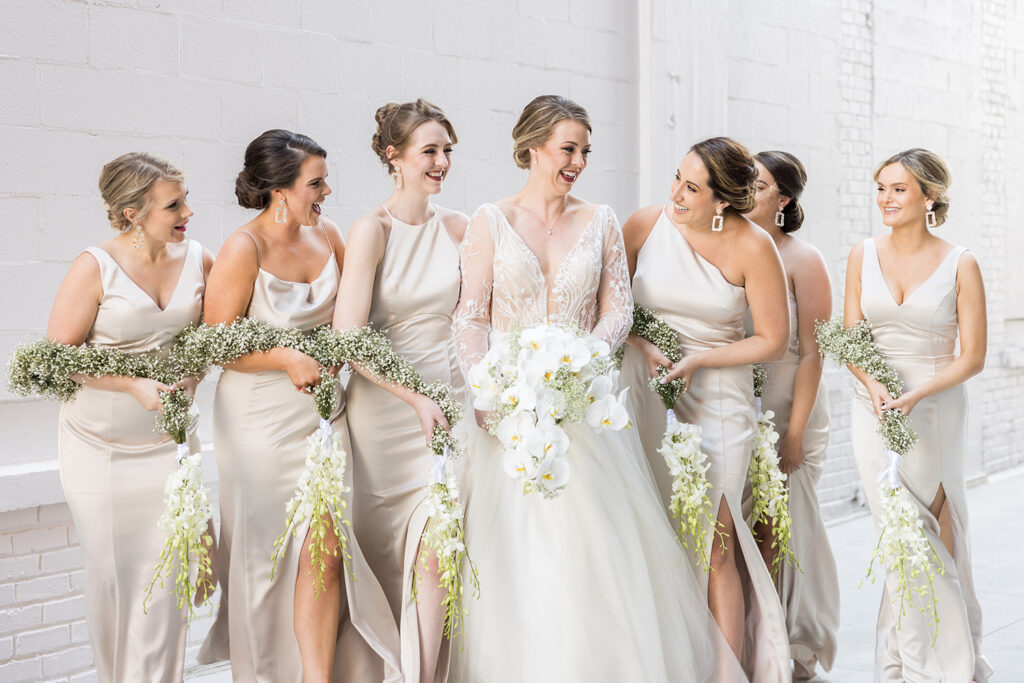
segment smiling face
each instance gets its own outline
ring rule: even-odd
[[[565,119],[555,124],[549,137],[541,147],[531,149],[532,163],[530,169],[531,176],[537,174],[551,184],[559,194],[568,194],[587,164],[587,160],[591,150],[589,130],[581,123],[573,120]]]
[[[135,225],[141,224],[146,237],[160,242],[171,243],[182,242],[185,238],[188,220],[193,214],[186,201],[187,190],[183,183],[176,181],[162,181],[154,182],[146,194],[146,209],[144,214],[133,209],[125,209],[125,216]]]
[[[897,162],[883,167],[877,175],[877,203],[882,215],[883,224],[891,228],[917,224],[924,225],[925,215],[933,201],[925,195],[919,183],[902,164]]]
[[[325,158],[317,155],[309,155],[301,165],[299,175],[289,188],[273,190],[273,204],[267,209],[272,212],[283,198],[288,212],[288,219],[297,221],[300,225],[317,225],[321,211],[320,204],[326,196],[331,195],[331,189],[325,180],[328,174]]]
[[[396,169],[401,169],[402,189],[418,193],[435,194],[439,193],[450,169],[453,143],[445,127],[435,120],[429,120],[418,126],[414,131],[404,151],[393,158],[393,164]],[[394,154],[394,147],[388,147],[389,154]]]
[[[780,211],[788,204],[788,199],[780,194],[775,179],[765,166],[759,161],[755,160],[755,165],[758,174],[758,178],[755,184],[756,191],[755,196],[756,203],[754,209],[743,215],[750,220],[762,227],[774,226],[776,212]]]
[[[715,198],[713,190],[709,186],[709,174],[699,155],[691,151],[684,158],[676,172],[671,187],[670,197],[672,204],[671,218],[674,223],[710,227],[713,217],[719,208],[724,209],[727,203]]]

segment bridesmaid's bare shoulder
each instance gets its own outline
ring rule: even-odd
[[[457,243],[461,243],[469,223],[469,217],[462,212],[435,205],[435,211],[454,241]]]
[[[664,209],[662,205],[652,205],[640,209],[634,212],[622,226],[623,237],[627,250],[633,249],[638,250],[643,246]]]

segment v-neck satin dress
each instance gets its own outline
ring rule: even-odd
[[[164,488],[168,475],[176,470],[176,445],[168,435],[154,432],[156,412],[147,411],[130,393],[85,387],[72,402],[62,405],[59,418],[58,447],[61,481],[84,555],[86,620],[97,676],[103,683],[172,682],[182,680],[185,648],[185,613],[176,607],[172,581],[154,591],[146,613],[142,610],[144,596],[165,539],[156,523],[164,511]],[[134,353],[167,351],[177,333],[200,318],[205,287],[202,245],[190,239],[185,245],[167,246],[186,250],[181,274],[171,298],[163,309],[124,272],[110,254],[97,246],[86,250],[99,264],[103,295],[86,344]],[[198,413],[193,406],[187,440],[192,453],[201,450],[196,433]]]
[[[981,611],[972,580],[966,499],[967,396],[965,385],[961,384],[920,401],[910,414],[910,425],[919,435],[919,441],[899,463],[899,478],[917,504],[926,535],[945,567],[945,574],[936,578],[934,588],[938,603],[938,640],[931,646],[932,634],[921,610],[908,608],[898,629],[890,595],[895,586],[895,576],[887,575],[877,626],[875,681],[987,681],[993,670],[980,651],[982,630]],[[860,304],[875,341],[888,362],[897,370],[906,392],[924,384],[953,361],[958,333],[956,278],[963,247],[954,247],[927,280],[897,305],[884,279],[873,238],[864,241]],[[866,389],[858,381],[852,411],[853,450],[877,529],[881,506],[878,478],[887,465],[887,451],[877,431],[878,422]],[[939,537],[939,525],[928,509],[942,486],[953,525],[953,555],[949,554]]]
[[[721,504],[728,504],[736,532],[729,545],[740,550],[739,571],[742,579],[746,607],[743,667],[751,681],[790,681],[790,645],[782,609],[772,579],[741,510],[756,424],[751,365],[697,369],[688,390],[673,407],[679,421],[702,427],[702,446],[710,465],[706,475],[711,487],[708,493],[716,517]],[[724,346],[745,338],[743,320],[748,308],[744,289],[728,282],[718,268],[697,253],[663,211],[638,254],[632,285],[635,302],[655,312],[677,332],[683,354]],[[636,416],[637,427],[667,513],[673,480],[663,457],[658,452],[666,425],[666,412],[659,396],[648,389],[649,374],[642,353],[629,346],[624,357],[622,379],[630,385],[629,399]],[[688,548],[685,552],[705,590],[709,579]],[[712,548],[712,527],[705,528],[706,548]]]
[[[234,680],[276,683],[303,681],[303,671],[293,623],[296,576],[305,530],[289,539],[285,556],[278,564],[276,578],[271,582],[272,556],[275,540],[285,529],[285,508],[304,469],[308,438],[318,427],[319,419],[310,396],[296,391],[285,371],[240,372],[224,369],[218,382],[214,408],[214,442],[220,476],[221,518],[221,583],[223,594],[218,622],[199,657],[204,663],[230,655]],[[367,564],[354,534],[348,533],[354,578],[346,572],[343,581],[344,602],[332,680],[356,683],[382,680],[386,666],[388,681],[399,681],[398,633],[380,585]],[[317,277],[310,283],[284,281],[260,267],[246,315],[275,325],[309,331],[332,320],[341,274],[333,252]],[[345,478],[351,487],[353,462],[348,442],[343,392],[331,423],[343,436],[348,459]]]

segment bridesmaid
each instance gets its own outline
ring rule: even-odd
[[[427,381],[443,381],[462,393],[464,388],[451,335],[453,313],[460,294],[459,247],[469,219],[464,214],[437,206],[430,198],[440,192],[450,170],[452,146],[458,140],[452,125],[441,109],[421,99],[412,102],[387,104],[377,109],[372,148],[393,179],[394,189],[389,198],[352,224],[334,324],[338,329],[370,325],[389,334],[394,351],[410,361]],[[435,556],[418,570],[422,579],[413,597],[413,579],[421,539],[427,520],[424,502],[433,456],[426,444],[437,423],[449,427],[437,405],[431,399],[390,384],[380,383],[364,374],[354,374],[349,383],[349,420],[355,476],[354,524],[368,560],[383,587],[400,630],[402,666],[405,681],[442,681],[447,678],[449,647],[443,640],[444,612]]]
[[[683,359],[674,365],[650,343],[631,334],[623,368],[623,380],[633,385],[629,394],[643,443],[666,507],[671,496],[671,477],[658,449],[665,429],[665,411],[658,396],[646,387],[659,366],[670,367],[669,380],[682,376],[689,386],[674,408],[680,421],[700,425],[709,462],[710,497],[723,539],[705,529],[711,564],[709,576],[695,565],[697,576],[707,581],[708,605],[727,640],[753,682],[790,680],[789,643],[779,599],[741,510],[756,421],[752,390],[751,364],[781,358],[789,336],[785,276],[773,239],[741,215],[754,207],[756,172],[753,159],[741,144],[722,136],[694,144],[676,171],[668,204],[640,209],[622,228],[635,301],[664,318],[678,333]],[[743,321],[749,307],[755,333],[745,339]]]
[[[160,394],[173,388],[153,380],[123,376],[75,377],[83,386],[75,401],[61,406],[58,439],[61,481],[86,560],[85,600],[88,630],[97,676],[103,682],[182,681],[186,631],[185,614],[169,590],[156,590],[145,614],[142,600],[164,540],[156,525],[164,509],[163,492],[167,476],[176,469],[176,446],[167,434],[154,434],[154,413],[160,409]],[[105,165],[98,184],[110,224],[119,234],[97,246],[89,247],[75,259],[57,294],[46,335],[55,342],[101,346],[136,353],[168,350],[177,332],[200,320],[207,274],[213,262],[212,254],[198,243],[185,237],[190,216],[184,174],[165,160],[143,153],[128,153]],[[188,434],[190,452],[201,451],[196,432],[198,413],[193,407]],[[199,379],[187,378],[178,384],[193,396]]]
[[[352,535],[348,540],[355,577],[343,573],[341,557],[327,555],[326,589],[314,598],[308,539],[293,542],[271,583],[271,555],[276,537],[284,531],[285,507],[305,466],[306,439],[319,425],[310,394],[319,381],[321,366],[316,360],[298,351],[280,348],[245,356],[223,369],[215,397],[214,440],[221,480],[221,510],[224,557],[228,567],[220,618],[227,619],[232,675],[239,681],[359,681],[384,678],[381,659],[398,681],[397,633],[384,596]],[[278,326],[307,330],[330,322],[335,305],[344,251],[342,236],[333,222],[321,217],[320,202],[332,192],[327,183],[326,152],[309,137],[283,130],[269,130],[250,142],[234,189],[240,205],[261,212],[226,238],[211,275],[204,317],[209,324],[230,322],[241,316],[254,317]],[[336,429],[345,434],[344,395],[332,420]],[[205,661],[223,656],[223,645],[212,641],[201,657]]]
[[[877,527],[881,511],[878,478],[887,465],[886,449],[876,431],[882,410],[902,410],[921,440],[900,462],[899,477],[917,504],[926,535],[945,566],[945,575],[936,577],[934,589],[938,602],[938,640],[931,646],[933,629],[917,608],[908,609],[897,629],[890,592],[896,578],[888,575],[882,597],[877,628],[875,681],[987,681],[993,670],[980,652],[981,614],[971,573],[965,481],[967,399],[964,382],[983,370],[987,341],[984,284],[974,255],[932,233],[945,222],[949,206],[950,170],[938,155],[917,147],[892,156],[876,168],[877,204],[889,234],[866,240],[851,250],[847,268],[844,319],[847,327],[867,318],[875,340],[904,383],[904,394],[894,400],[882,385],[858,369],[850,368],[859,381],[852,411],[853,446],[858,468]],[[960,354],[954,353],[959,336]]]
[[[805,215],[798,201],[806,183],[806,169],[794,155],[780,151],[766,151],[754,155],[758,175],[755,207],[745,216],[773,237],[787,275],[790,325],[790,337],[785,356],[779,361],[766,363],[767,377],[761,408],[773,411],[776,428],[781,437],[778,443],[781,471],[788,476],[789,506],[793,522],[790,546],[799,563],[799,569],[780,562],[776,586],[785,612],[795,679],[812,679],[818,661],[826,671],[831,669],[836,649],[836,634],[839,623],[839,588],[836,566],[822,519],[815,487],[821,476],[829,438],[828,391],[821,378],[823,364],[814,333],[815,322],[831,317],[831,286],[824,260],[816,248],[791,235],[801,227]],[[766,563],[770,568],[775,556],[771,526],[758,526],[754,532]]]

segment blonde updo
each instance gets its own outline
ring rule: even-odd
[[[935,214],[936,227],[944,223],[948,213],[950,201],[949,191],[952,181],[951,171],[941,157],[931,151],[920,148],[912,148],[891,156],[876,167],[873,177],[876,183],[882,170],[891,164],[900,163],[918,183],[923,194],[929,199],[933,201],[932,210]]]
[[[168,161],[146,153],[135,152],[125,154],[106,164],[103,168],[98,182],[98,186],[106,208],[108,220],[113,228],[120,231],[132,230],[133,226],[124,213],[127,208],[136,209],[136,223],[141,223],[150,207],[147,198],[148,191],[156,182],[163,181],[183,183],[185,179],[184,173]]]
[[[700,157],[709,175],[709,186],[712,190],[715,198],[728,203],[727,212],[746,213],[753,209],[756,203],[756,181],[758,176],[754,160],[748,151],[743,145],[728,137],[715,137],[697,143],[689,149]]]
[[[581,105],[566,97],[554,95],[543,95],[535,98],[525,107],[512,131],[514,141],[513,150],[514,161],[519,168],[530,169],[530,149],[541,147],[549,138],[556,124],[565,119],[581,123],[591,133],[592,128],[588,113]]]
[[[395,148],[394,157],[400,156],[408,146],[415,130],[421,125],[430,121],[435,121],[444,127],[453,144],[458,142],[453,126],[441,108],[420,98],[413,102],[384,104],[376,112],[377,129],[372,138],[371,148],[390,173],[395,169],[386,151],[389,146]]]

